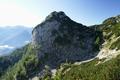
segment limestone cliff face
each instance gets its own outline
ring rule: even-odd
[[[38,25],[33,29],[32,36],[32,44],[36,47],[40,46],[39,47],[38,52],[40,56],[41,57],[45,57],[47,54],[47,58],[49,58],[49,62],[47,63],[54,64],[55,61],[55,64],[63,62],[67,60],[68,61],[79,61],[91,58],[97,55],[95,53],[96,50],[93,49],[97,48],[94,46],[96,45],[95,42],[97,36],[98,38],[98,33],[92,29],[81,24],[77,23],[73,21],[67,16],[66,16],[64,12],[52,12],[51,14],[46,17],[45,21]]]

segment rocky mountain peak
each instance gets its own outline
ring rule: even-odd
[[[50,21],[55,19],[55,20],[59,21],[63,20],[67,20],[68,18],[64,12],[63,11],[59,11],[59,12],[54,11],[52,12],[47,16],[45,20],[46,20]]]
[[[70,61],[74,61],[78,60],[79,61],[88,59],[95,56],[96,55],[95,53],[98,48],[99,43],[100,39],[97,32],[90,28],[81,24],[75,22],[68,17],[66,16],[64,12],[53,12],[49,15],[48,15],[44,22],[43,22],[35,27],[33,30],[32,37],[32,43],[35,48],[40,48],[38,49],[39,57],[43,57],[47,56],[47,59],[46,64],[52,67],[57,65],[61,63],[66,61],[66,60]],[[97,43],[95,43],[97,37],[98,39]]]

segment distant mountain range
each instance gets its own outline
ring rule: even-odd
[[[0,27],[0,55],[4,55],[7,54],[15,49],[23,46],[28,43],[31,39],[31,34],[32,28],[30,28],[22,26],[7,26],[5,27]]]

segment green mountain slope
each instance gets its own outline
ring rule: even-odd
[[[0,76],[10,67],[11,67],[21,59],[24,54],[25,56],[27,49],[28,45],[27,45],[23,47],[15,50],[10,54],[12,55],[1,56],[0,59],[0,66],[1,64],[0,69]]]
[[[105,62],[104,63],[104,59],[102,60],[96,59],[92,61],[86,63],[80,64],[82,65],[67,64],[62,65],[60,69],[58,69],[58,71],[54,79],[55,80],[120,80],[120,61],[119,63],[120,59],[120,55],[118,56],[117,57]]]
[[[36,73],[39,68],[39,64],[40,64],[34,49],[32,49],[29,45],[26,53],[26,54],[22,56],[21,60],[20,60],[12,67],[7,70],[5,75],[1,77],[3,78],[1,78],[1,79],[5,80],[3,79],[8,80],[16,80],[14,79],[21,80],[28,80],[30,76],[31,76],[35,73]]]

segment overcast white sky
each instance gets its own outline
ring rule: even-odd
[[[9,26],[22,25],[30,27],[33,27],[40,23],[50,12],[55,11],[63,11],[71,18],[76,21],[85,25],[90,25],[97,24],[101,23],[104,19],[108,18],[108,17],[120,14],[120,1],[118,0],[0,0],[0,27],[3,26]]]

